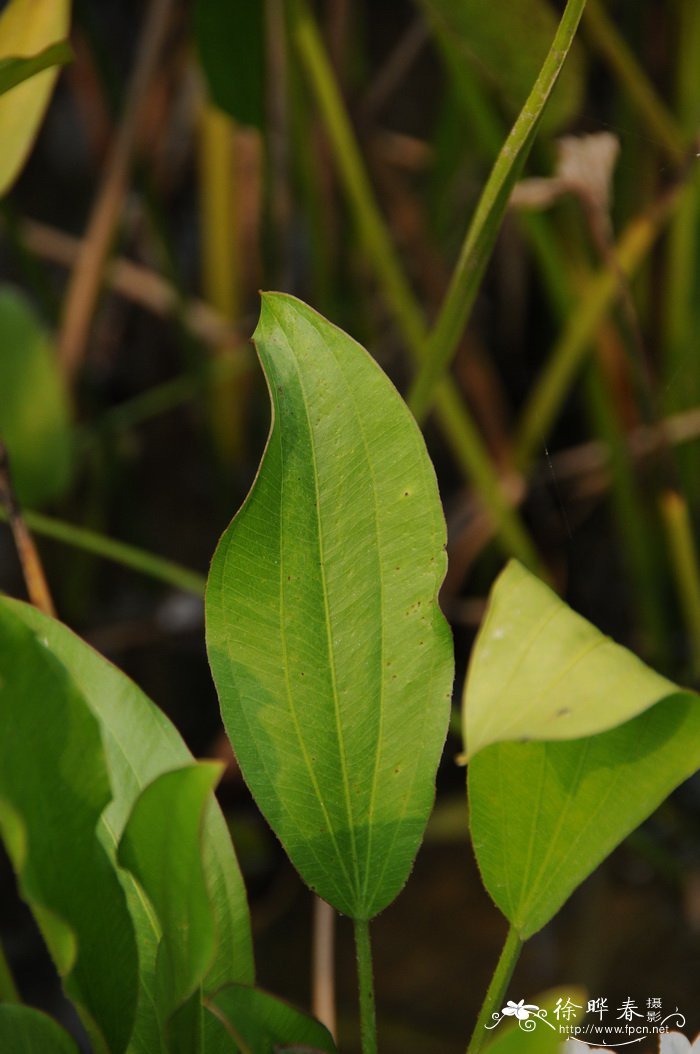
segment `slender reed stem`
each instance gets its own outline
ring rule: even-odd
[[[152,76],[156,69],[172,8],[172,0],[152,0],[146,14],[133,72],[128,87],[124,112],[82,242],[80,255],[73,270],[66,295],[64,316],[59,338],[59,358],[68,376],[73,376],[82,362],[102,280],[102,273],[127,189],[130,170],[144,104]]]
[[[535,137],[544,108],[556,83],[572,43],[587,0],[568,0],[552,45],[533,87],[494,164],[465,237],[446,297],[431,335],[427,353],[409,396],[409,405],[420,422],[433,404],[438,383],[448,368],[456,352],[478,291],[507,207],[511,191],[523,167]]]
[[[680,601],[688,640],[692,674],[696,681],[700,676],[700,566],[688,506],[684,498],[677,491],[669,490],[661,495],[660,505],[676,587]]]
[[[11,529],[30,601],[35,606],[48,615],[55,616],[55,610],[51,594],[40,557],[28,528],[13,487],[8,456],[4,445],[0,440],[0,507]]]
[[[313,947],[312,970],[312,1010],[315,1017],[324,1024],[334,1038],[337,1038],[335,995],[335,976],[334,959],[335,937],[335,910],[319,897],[315,897],[313,909]]]
[[[493,1014],[498,1012],[502,1004],[506,991],[519,957],[523,943],[514,927],[510,926],[505,943],[490,983],[471,1038],[467,1050],[467,1054],[478,1054],[486,1035],[485,1027],[490,1021]]]
[[[178,564],[133,546],[117,541],[95,532],[26,509],[23,516],[26,526],[36,533],[88,552],[129,568],[180,590],[202,596],[207,582],[203,576]],[[4,509],[0,506],[0,521],[7,522],[8,516]]]
[[[377,1054],[377,1041],[374,984],[371,947],[368,921],[355,919],[354,926],[357,958],[361,1033],[361,1042],[362,1054]]]
[[[21,1003],[21,999],[4,950],[0,942],[0,1003]]]
[[[516,438],[516,462],[519,469],[526,472],[539,445],[547,437],[568,393],[572,382],[591,347],[596,330],[619,297],[620,273],[628,280],[633,277],[678,205],[682,189],[680,183],[665,194],[650,210],[631,222],[620,239],[615,251],[615,264],[603,267],[590,282],[587,291],[577,306],[533,389],[522,415]]]

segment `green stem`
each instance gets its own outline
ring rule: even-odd
[[[616,263],[602,268],[591,281],[585,295],[572,315],[539,378],[523,412],[516,439],[516,462],[520,470],[526,472],[540,443],[546,439],[567,395],[574,378],[591,346],[597,329],[620,295],[620,273],[630,280],[635,274],[678,204],[680,197],[680,188],[676,187],[647,213],[633,221],[624,232],[616,249]]]
[[[124,566],[167,584],[177,589],[200,596],[204,593],[206,580],[203,576],[180,565],[149,552],[83,528],[25,509],[22,516],[28,528],[37,534],[45,536]],[[6,522],[4,510],[0,509],[0,521]]]
[[[685,162],[687,150],[684,138],[672,115],[660,100],[649,79],[639,64],[635,56],[598,0],[588,0],[584,21],[584,28],[593,44],[608,64],[614,75],[645,122],[649,133],[658,139],[670,160],[680,166]]]
[[[697,551],[687,502],[677,491],[669,490],[661,495],[661,509],[676,587],[681,605],[688,641],[693,677],[697,680],[700,676],[700,570]]]
[[[0,942],[0,1003],[21,1003],[21,999],[4,950]]]
[[[514,927],[510,925],[505,943],[494,972],[467,1049],[467,1054],[478,1054],[483,1042],[486,1037],[485,1027],[491,1020],[493,1014],[498,1012],[502,1005],[512,975],[523,945],[518,933]]]
[[[362,1054],[377,1054],[377,1040],[375,1002],[371,947],[369,931],[369,922],[365,920],[355,919],[354,926],[358,971],[358,976]]]
[[[425,361],[428,338],[426,323],[403,270],[375,197],[352,127],[317,26],[305,0],[295,0],[290,5],[291,29],[300,59],[319,108],[336,163],[369,263],[373,267],[409,351],[418,366]],[[438,420],[459,466],[473,482],[486,508],[492,517],[503,548],[534,570],[542,569],[534,546],[523,524],[506,499],[484,443],[451,379],[446,376],[439,379],[435,395]]]
[[[439,380],[447,370],[456,352],[478,291],[515,183],[521,172],[535,137],[544,108],[556,83],[572,43],[587,0],[568,0],[552,45],[533,87],[495,162],[466,235],[446,297],[431,335],[427,354],[409,395],[409,404],[420,422],[431,408]]]

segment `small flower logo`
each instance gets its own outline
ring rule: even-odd
[[[502,1010],[503,1016],[512,1016],[521,1021],[528,1020],[531,1014],[539,1011],[539,1007],[532,1004],[526,1004],[523,998],[517,1003],[511,1000],[507,1000],[507,1004]]]

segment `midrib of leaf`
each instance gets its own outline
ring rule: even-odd
[[[312,786],[327,824],[328,830],[347,880],[350,881],[323,799],[320,792],[301,731],[297,713],[293,702],[290,683],[288,677],[286,639],[281,618],[280,620],[280,634],[282,643],[288,704],[301,752],[304,759]],[[326,868],[326,864],[313,847],[312,843],[307,841],[305,846],[312,854],[322,870],[334,884],[336,876]],[[269,786],[275,786],[275,774],[270,770],[264,751],[256,751],[261,765],[266,772]],[[245,708],[241,706],[239,715],[245,725],[252,744],[256,743],[254,732],[248,719]],[[298,826],[295,816],[284,798],[280,798],[279,802],[291,821],[293,828]],[[227,567],[232,548],[229,544],[224,557],[224,569],[221,577],[222,581],[228,578]],[[229,653],[234,650],[230,636],[226,632],[226,639]],[[283,555],[282,542],[280,542],[280,562],[282,575]],[[277,440],[280,445],[280,459],[282,460],[280,438],[277,434]],[[282,596],[282,586],[279,594]]]
[[[307,394],[294,352],[284,329],[280,323],[280,328],[290,349],[290,357],[296,373],[301,392],[311,452],[311,463],[315,496],[315,507],[318,539],[320,571],[324,605],[326,640],[333,696],[334,714],[347,816],[352,849],[356,896],[360,891],[359,864],[347,768],[347,759],[340,712],[330,610],[325,565],[324,538],[320,510],[320,495],[317,456],[314,436],[309,415]],[[339,859],[344,860],[334,834],[333,839]],[[280,506],[282,503],[284,474],[282,471],[280,490]],[[286,661],[286,641],[285,643],[285,671],[288,685],[288,669]],[[283,576],[281,575],[280,582],[283,600],[284,596]],[[282,553],[284,544],[284,532],[280,531]],[[284,455],[280,436],[280,452],[282,462]],[[284,620],[282,620],[282,632],[284,637]],[[343,862],[343,867],[347,878],[349,878]],[[317,794],[321,797],[316,786]]]
[[[519,914],[521,919],[527,915],[533,901],[538,884],[553,854],[555,844],[567,820],[573,804],[591,742],[591,736],[583,741],[572,789],[569,789],[566,803],[560,814],[556,825],[550,837],[548,848],[533,881],[529,895],[521,903]],[[535,831],[538,817],[534,816],[531,831]],[[544,744],[543,751],[546,760],[546,753],[549,747]],[[604,798],[607,803],[608,794]]]
[[[379,670],[380,684],[377,747],[368,808],[368,828],[365,871],[360,900],[365,903],[368,890],[374,828],[373,820],[376,803],[376,794],[385,720],[385,669],[384,665],[386,637],[385,630],[385,606],[384,583],[380,554],[382,550],[377,500],[377,486],[376,477],[362,420],[352,387],[348,381],[341,362],[333,348],[329,345],[354,410],[372,486],[372,511],[378,558],[378,581],[380,624],[380,649]],[[308,319],[323,342],[323,336],[314,318]],[[320,504],[317,500],[317,512],[320,532]],[[386,857],[391,855],[389,850]]]
[[[537,801],[533,815],[535,821],[531,824],[526,857],[523,873],[522,888],[527,888],[533,862],[534,850],[538,825],[538,820],[540,813],[544,790],[544,773],[546,770],[547,761],[546,748],[540,751],[540,760],[539,783]]]

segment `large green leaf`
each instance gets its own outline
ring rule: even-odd
[[[387,905],[405,883],[433,802],[435,773],[446,734],[452,679],[452,640],[436,600],[445,569],[445,528],[434,473],[417,426],[386,376],[359,345],[302,303],[287,295],[265,294],[255,340],[273,401],[273,423],[258,477],[244,505],[224,535],[213,560],[207,591],[207,643],[226,726],[244,775],[260,807],[307,883],[340,911],[367,919]]]
[[[485,886],[498,906],[525,939],[547,924],[574,890],[616,846],[663,802],[672,791],[700,767],[700,700],[689,693],[678,693],[616,729],[583,739],[560,742],[498,743],[485,748],[471,761],[468,772],[470,817],[473,845]]]
[[[0,196],[7,191],[19,173],[30,151],[54,87],[58,71],[56,66],[51,66],[15,87],[11,92],[0,97]],[[65,41],[69,31],[70,0],[11,0],[0,16],[0,60],[34,56],[55,44]]]
[[[42,614],[31,606],[6,598],[0,598],[0,612],[6,608],[33,629],[70,673],[100,724],[112,783],[113,798],[102,818],[100,828],[104,843],[113,855],[133,806],[142,790],[163,773],[190,763],[193,758],[174,726],[132,681],[60,623]],[[251,930],[245,890],[224,818],[212,798],[204,823],[203,849],[207,883],[215,919],[217,938],[215,956],[204,985],[211,992],[230,982],[251,983],[254,977]],[[139,942],[141,992],[135,1033],[131,1043],[134,1053],[153,1054],[161,1031],[155,1008],[155,963],[160,932],[133,881],[123,872],[124,883]]]
[[[79,1054],[78,1046],[64,1030],[50,1018],[36,1009],[21,1005],[1,1004],[0,1009],[0,1050],[9,1054]]]
[[[239,985],[231,985],[225,987],[207,1001],[209,1008],[224,1024],[229,1034],[243,1051],[250,1051],[256,1054],[281,1054],[285,1051],[302,1050],[308,1054],[336,1054],[336,1047],[328,1030],[314,1018],[301,1012],[290,1005],[260,989]]]
[[[265,6],[263,0],[244,0],[240,3],[232,3],[228,0],[197,0],[195,7],[195,36],[199,57],[212,100],[215,105],[242,124],[262,127],[264,120],[265,96],[265,81],[264,76]]]
[[[538,74],[556,30],[557,16],[554,7],[546,0],[510,0],[506,3],[495,3],[491,0],[419,0],[460,92],[460,69],[475,70],[494,88],[508,116],[513,116],[520,110]],[[577,116],[583,97],[584,82],[581,51],[575,46],[570,55],[542,119],[543,132],[551,133],[570,123]]]
[[[578,738],[604,731],[626,721],[678,690],[676,685],[651,670],[626,649],[617,644],[568,607],[550,588],[512,559],[497,579],[473,650],[463,698],[464,741],[470,757],[489,744],[509,740],[554,740]]]
[[[131,1033],[137,998],[137,952],[132,924],[121,884],[96,832],[99,819],[111,796],[99,725],[64,668],[28,628],[4,606],[0,610],[0,829],[18,878],[22,896],[29,902],[69,994],[80,1010],[98,1053],[107,1050],[115,1054],[125,1050]]]
[[[201,1050],[202,1025],[200,1018],[199,990],[208,972],[215,951],[216,933],[202,855],[202,820],[223,766],[219,763],[210,762],[192,765],[162,774],[147,786],[136,801],[119,843],[118,861],[133,874],[148,897],[158,918],[161,934],[157,955],[155,999],[163,1033],[167,1036],[169,1050],[192,1054]],[[171,1018],[191,1000],[191,1005],[171,1025]]]
[[[0,289],[0,435],[9,451],[15,486],[19,499],[29,504],[39,504],[60,495],[70,481],[72,461],[69,402],[54,350],[47,333],[22,295],[7,287]]]

